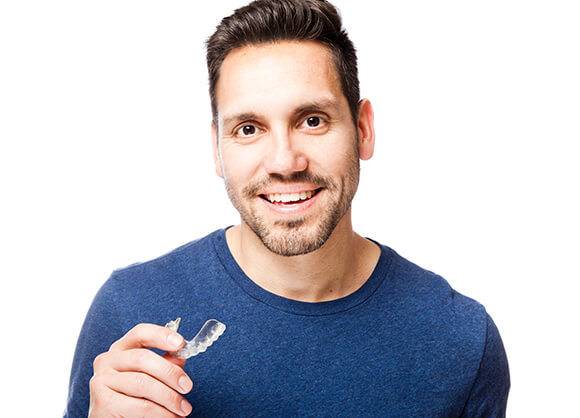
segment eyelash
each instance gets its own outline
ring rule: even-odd
[[[254,124],[250,123],[246,123],[235,129],[234,134],[237,136],[245,138],[250,137],[256,134],[260,129]],[[243,134],[243,129],[247,127],[251,127],[254,128],[256,132],[255,132],[251,134]]]
[[[323,118],[319,116],[309,116],[305,118],[300,125],[301,126],[305,124],[308,124],[308,121],[311,119],[316,119],[317,121],[317,122],[316,126],[307,126],[310,128],[317,128],[322,124],[325,122]]]
[[[262,130],[255,123],[251,122],[247,122],[237,127],[234,131],[234,135],[238,137],[245,138],[249,138],[254,136]],[[318,115],[309,115],[302,119],[298,127],[302,127],[303,125],[307,124],[308,120],[315,118],[317,121],[317,125],[311,127],[307,125],[307,129],[311,129],[314,130],[326,125],[328,122],[326,118],[322,116]],[[251,127],[255,129],[255,132],[251,134],[243,134],[243,128]]]

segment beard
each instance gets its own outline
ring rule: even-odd
[[[319,176],[306,172],[297,172],[288,177],[274,174],[245,186],[240,193],[226,177],[225,182],[227,193],[232,203],[240,214],[242,220],[259,238],[266,248],[276,254],[289,257],[306,254],[317,250],[327,241],[338,224],[350,208],[357,189],[360,173],[359,153],[355,152],[348,164],[348,168],[344,174],[336,180],[327,176]],[[260,190],[266,189],[273,184],[290,183],[305,182],[320,187],[325,195],[325,201],[320,201],[316,204],[325,206],[323,213],[315,219],[308,215],[296,217],[289,219],[277,219],[271,222],[261,216],[257,207],[262,203],[255,201]]]

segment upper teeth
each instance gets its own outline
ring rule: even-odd
[[[308,191],[306,192],[295,193],[285,194],[268,194],[267,199],[272,202],[294,202],[311,198],[315,191]]]

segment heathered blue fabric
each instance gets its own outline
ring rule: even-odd
[[[497,328],[480,304],[454,291],[444,279],[409,262],[384,245],[374,273],[359,290],[342,299],[320,303],[305,303],[279,297],[260,288],[245,275],[232,257],[225,240],[225,230],[219,230],[155,260],[115,271],[95,297],[80,334],[73,363],[66,417],[87,416],[92,360],[135,325],[142,322],[161,324],[181,316],[180,333],[190,339],[209,318],[216,318],[227,325],[227,331],[208,351],[188,360],[185,369],[194,382],[194,388],[187,398],[194,408],[191,416],[370,416],[393,417],[504,417],[510,383],[507,359]]]

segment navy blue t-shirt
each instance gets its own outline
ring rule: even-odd
[[[116,271],[98,292],[88,313],[79,338],[72,369],[66,417],[86,417],[89,404],[89,382],[94,358],[139,322],[162,324],[181,316],[180,333],[189,340],[208,319],[214,318],[226,324],[227,330],[206,352],[188,360],[184,369],[194,382],[194,388],[186,397],[193,407],[192,416],[273,416],[488,417],[504,417],[510,382],[507,359],[498,330],[481,304],[454,291],[444,279],[409,262],[386,246],[381,246],[381,256],[373,273],[360,289],[342,299],[318,303],[306,303],[280,297],[259,287],[245,275],[232,256],[226,243],[224,230],[220,230],[157,259]]]

